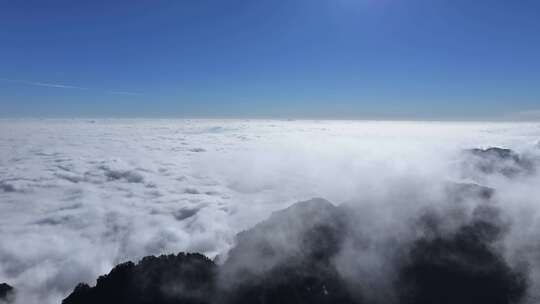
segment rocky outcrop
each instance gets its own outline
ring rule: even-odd
[[[110,273],[99,278],[95,287],[91,287],[83,283],[78,285],[73,292],[61,303],[66,304],[118,304],[122,303],[137,304],[167,304],[180,303],[191,304],[210,303],[215,289],[216,265],[210,260],[201,254],[187,254],[181,253],[177,255],[165,255],[158,257],[149,256],[143,259],[137,264],[129,262],[118,265]]]
[[[330,261],[338,252],[345,236],[347,227],[346,217],[342,210],[323,199],[317,198],[308,201],[300,202],[284,210],[273,213],[269,219],[238,235],[236,245],[230,252],[227,261],[221,266],[220,277],[223,293],[227,303],[342,303],[359,303],[360,299],[351,297],[346,284]]]
[[[497,209],[488,205],[481,205],[474,210],[471,221],[460,227],[455,232],[443,233],[440,228],[440,224],[444,222],[443,215],[429,214],[419,221],[420,229],[424,231],[423,236],[414,241],[408,249],[401,262],[396,288],[399,294],[400,304],[426,304],[435,303],[444,304],[459,303],[466,304],[491,303],[495,304],[518,303],[525,293],[527,288],[527,281],[526,272],[522,269],[512,269],[495,249],[495,243],[503,237],[507,228],[506,224],[501,220]]]
[[[15,292],[14,288],[6,283],[0,283],[0,303],[12,303],[14,299],[15,296]]]

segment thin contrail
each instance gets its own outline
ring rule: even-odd
[[[46,87],[59,88],[74,89],[78,89],[87,90],[88,88],[76,86],[61,84],[54,83],[40,82],[35,82],[22,80],[18,80],[5,78],[0,78],[0,80],[8,82],[23,84],[29,85]]]
[[[23,84],[28,85],[44,87],[55,88],[67,89],[88,90],[92,90],[92,89],[85,87],[69,85],[56,83],[40,82],[27,81],[23,80],[19,80],[4,78],[0,78],[0,81]],[[103,91],[103,92],[108,94],[123,95],[132,95],[134,96],[138,95],[142,95],[141,93],[124,91]]]

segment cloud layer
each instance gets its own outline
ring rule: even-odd
[[[497,189],[497,199],[505,204],[502,209],[515,224],[508,237],[508,259],[517,258],[531,253],[524,250],[537,235],[538,195],[537,185],[540,180],[537,172],[509,177],[504,174],[465,174],[464,160],[471,164],[463,150],[468,148],[509,147],[532,160],[539,156],[540,124],[513,124],[315,121],[173,120],[1,120],[0,125],[0,280],[18,288],[18,303],[59,303],[80,281],[93,283],[98,274],[107,273],[115,264],[149,255],[187,251],[201,252],[211,257],[224,256],[234,243],[236,233],[252,226],[269,216],[274,211],[311,197],[323,197],[333,202],[353,204],[371,212],[364,220],[374,232],[384,233],[402,225],[405,215],[438,200],[441,191],[449,181],[474,182]]]

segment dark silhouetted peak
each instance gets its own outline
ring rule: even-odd
[[[200,254],[183,254],[144,258],[137,264],[129,262],[117,266],[109,274],[99,278],[95,287],[79,284],[63,304],[125,304],[180,304],[184,303],[211,304],[323,304],[330,303],[353,304],[369,303],[430,304],[517,304],[527,292],[527,272],[510,266],[501,254],[500,247],[510,228],[510,224],[493,201],[481,201],[472,210],[468,204],[450,204],[451,210],[432,208],[412,220],[411,232],[406,239],[395,242],[374,242],[375,246],[390,246],[390,251],[377,251],[385,254],[366,256],[367,246],[345,246],[356,240],[359,227],[358,219],[351,211],[353,206],[337,207],[322,199],[312,199],[274,213],[266,220],[237,235],[237,243],[221,267]],[[389,273],[360,272],[361,276],[344,275],[343,266],[354,268],[372,262],[388,265],[381,268],[366,268]],[[486,197],[486,189],[474,184],[455,184],[457,191]],[[344,250],[349,253],[340,268],[336,266]],[[385,238],[376,232],[371,238]],[[365,288],[372,287],[370,294]]]
[[[275,212],[266,220],[258,224],[253,228],[238,234],[236,247],[231,252],[229,256],[229,260],[234,259],[237,252],[245,247],[266,248],[260,251],[261,255],[266,257],[273,256],[272,251],[281,255],[303,255],[316,254],[321,246],[327,249],[333,248],[345,226],[345,220],[344,215],[341,210],[326,200],[318,198],[297,203],[283,210]],[[327,243],[330,240],[332,244]]]
[[[222,282],[235,282],[232,284],[224,284],[226,298],[229,303],[356,303],[350,295],[343,280],[329,260],[339,251],[346,227],[345,217],[341,210],[324,199],[312,199],[307,201],[297,203],[286,209],[273,213],[269,219],[238,235],[237,244],[229,253],[229,258],[222,267]]]
[[[511,159],[516,160],[519,158],[517,154],[513,151],[510,149],[501,148],[495,147],[489,147],[491,148],[484,149],[476,148],[470,149],[470,152],[476,155],[478,155],[484,157],[493,157],[503,159]]]
[[[5,283],[0,283],[0,303],[11,303],[14,299],[15,295],[15,291],[13,287]]]
[[[192,304],[209,303],[215,287],[214,282],[216,267],[212,261],[200,254],[187,254],[181,253],[177,255],[165,255],[158,257],[146,257],[137,264],[126,262],[115,267],[110,273],[99,278],[95,287],[90,287],[85,284],[79,284],[70,296],[64,300],[63,304],[108,303],[151,304],[187,303]]]
[[[524,296],[527,288],[526,279],[526,273],[511,268],[497,252],[494,247],[494,243],[504,235],[506,227],[500,217],[496,208],[484,205],[474,210],[471,221],[451,233],[443,232],[436,229],[426,233],[412,244],[410,249],[403,259],[396,285],[400,298],[400,303],[407,304],[444,304],[448,303],[475,304],[481,303],[502,304],[518,303]],[[433,225],[426,225],[422,224],[422,229],[433,229]]]
[[[308,259],[315,259],[319,261],[325,261],[339,249],[346,223],[343,214],[340,209],[323,199],[313,199],[297,203],[283,210],[275,212],[266,220],[258,224],[253,228],[238,234],[236,246],[229,252],[229,256],[224,265],[225,271],[231,270],[257,274],[263,273],[272,269],[275,265]]]

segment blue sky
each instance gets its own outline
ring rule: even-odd
[[[540,1],[530,0],[269,0],[83,1],[18,1],[0,0],[0,117],[243,117],[397,119],[502,119],[540,114]]]

